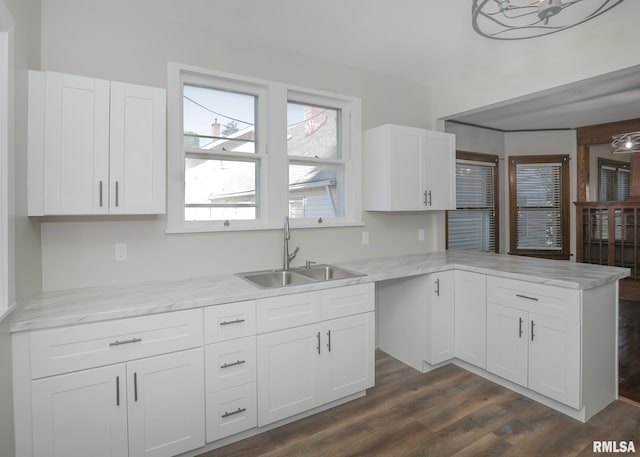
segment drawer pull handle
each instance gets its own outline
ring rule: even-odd
[[[138,400],[138,387],[137,372],[134,372],[134,401],[137,402]]]
[[[229,363],[225,363],[219,367],[222,368],[220,369],[224,369],[227,368],[244,364],[247,361],[243,360],[238,360],[235,362]]]
[[[318,331],[316,336],[317,340],[317,350],[318,354],[321,354],[321,333],[319,332]]]
[[[523,318],[519,318],[519,338],[522,338],[523,332],[523,328],[522,326],[523,322]]]
[[[142,339],[140,338],[132,338],[132,339],[120,341],[117,340],[111,343],[109,343],[109,346],[117,346],[126,344],[137,343],[142,341]]]
[[[118,376],[116,376],[116,406],[120,406],[120,377]]]
[[[231,416],[245,412],[248,409],[244,408],[238,408],[237,410],[230,412],[225,411],[225,413],[220,417],[223,418],[223,419]]]
[[[329,352],[331,352],[331,330],[328,330],[327,332],[328,342],[327,347]]]
[[[516,298],[517,297],[525,299],[534,301],[538,301],[539,299],[535,297],[532,297],[520,294],[516,294]]]
[[[440,296],[440,280],[439,278],[435,280],[436,285],[436,289],[435,292],[438,297]]]
[[[224,326],[233,324],[237,324],[245,322],[245,319],[235,319],[237,320],[229,321],[223,321],[219,323],[220,326]]]

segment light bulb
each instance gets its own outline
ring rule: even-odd
[[[632,149],[633,145],[633,144],[629,139],[625,144],[625,148],[628,149]]]

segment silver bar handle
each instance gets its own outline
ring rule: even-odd
[[[328,342],[327,347],[329,352],[331,352],[331,330],[328,330],[327,332]]]
[[[137,374],[138,373],[134,372],[134,401],[137,402],[138,400],[138,391]]]
[[[428,194],[428,206],[432,206],[432,193],[429,189]]]
[[[427,197],[428,193],[426,189],[423,193],[423,202],[425,206],[428,206],[428,201]]]
[[[120,377],[118,376],[116,376],[116,406],[120,406]]]
[[[318,331],[316,336],[317,338],[317,351],[319,355],[321,352],[321,341],[320,343],[321,337],[321,333],[319,332]]]
[[[435,292],[438,297],[440,296],[440,280],[439,278],[435,280],[436,285],[436,289]]]
[[[99,206],[102,207],[103,205],[103,181],[99,181]]]
[[[534,336],[535,336],[534,332],[534,328],[535,324],[533,320],[531,322],[531,341],[534,341]]]
[[[241,323],[245,322],[245,319],[235,319],[237,320],[227,321],[223,321],[219,323],[219,326],[223,326],[235,324]]]
[[[117,346],[126,344],[137,343],[142,341],[142,339],[140,338],[131,338],[133,339],[119,341],[119,340],[109,343],[109,346]]]
[[[523,332],[523,319],[521,318],[519,318],[519,338],[522,338]]]
[[[115,206],[118,207],[119,205],[119,183],[117,180],[115,183]]]
[[[516,294],[516,298],[517,297],[529,300],[535,301],[539,301],[539,299],[535,297],[532,297],[520,294]]]
[[[239,414],[246,411],[246,408],[238,408],[237,410],[230,412],[225,411],[225,413],[220,417],[223,418],[223,419],[234,415]]]
[[[229,363],[225,363],[219,367],[222,368],[220,369],[224,369],[227,368],[244,364],[247,361],[243,360],[238,360],[235,362]]]

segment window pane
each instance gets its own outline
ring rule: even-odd
[[[289,165],[289,217],[297,218],[344,217],[344,207],[343,174],[342,167],[333,166]]]
[[[561,170],[562,164],[517,164],[516,168],[517,230],[517,249],[532,250],[538,249],[549,250],[560,250],[562,246],[561,183]]]
[[[219,150],[255,153],[255,122],[257,97],[253,95],[189,85],[184,85],[183,100],[183,119],[184,147],[211,150]]]
[[[289,102],[287,106],[287,153],[291,156],[337,159],[341,158],[341,152],[339,146],[339,125],[340,111],[332,108]]]
[[[495,250],[495,214],[494,199],[495,181],[494,166],[483,163],[471,163],[467,161],[457,161],[456,166],[456,211],[448,211],[448,245],[449,249],[463,250],[486,251],[491,252]]]
[[[185,220],[211,220],[256,219],[256,186],[257,166],[256,162],[245,162],[221,160],[186,158],[185,163]]]

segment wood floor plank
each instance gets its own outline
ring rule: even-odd
[[[376,385],[364,397],[228,446],[202,454],[198,457],[463,457],[580,457],[593,456],[592,448],[593,440],[633,440],[640,449],[640,407],[617,400],[585,425],[560,413],[453,365],[445,366],[423,375],[378,350],[376,356]]]

